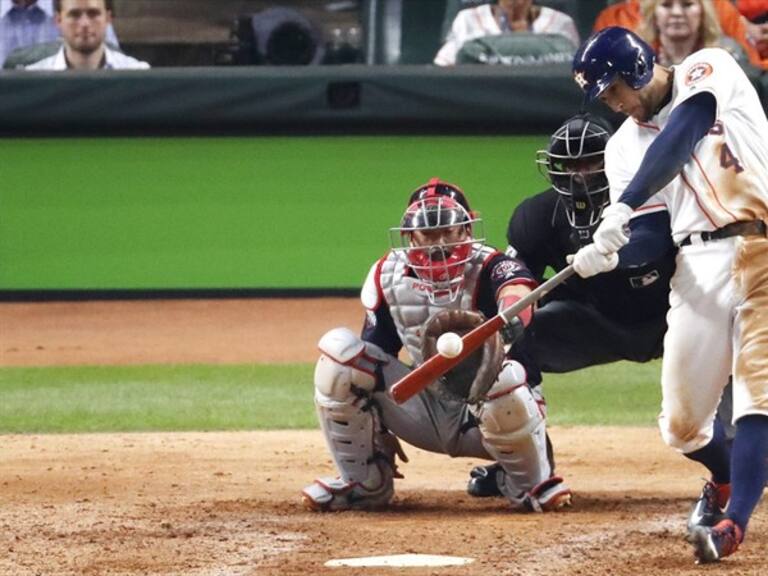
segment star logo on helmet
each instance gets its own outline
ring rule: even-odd
[[[583,91],[588,83],[587,79],[585,77],[583,72],[579,71],[573,75],[575,81],[579,86]]]

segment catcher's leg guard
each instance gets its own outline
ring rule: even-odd
[[[389,433],[382,430],[370,398],[376,386],[376,371],[378,363],[388,360],[387,356],[377,348],[364,342],[347,328],[337,328],[325,334],[318,343],[322,354],[315,368],[315,403],[322,430],[341,477],[319,479],[303,491],[304,502],[308,507],[318,510],[333,510],[374,508],[386,505],[393,496],[394,458],[394,444]]]
[[[499,490],[518,510],[537,511],[553,510],[570,504],[571,492],[559,477],[553,476],[553,469],[548,450],[544,415],[528,385],[524,368],[516,361],[506,361],[496,381],[486,395],[486,399],[473,408],[487,450],[501,466],[494,472]]]

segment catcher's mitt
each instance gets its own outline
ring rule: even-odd
[[[463,400],[474,404],[483,397],[495,380],[501,368],[504,357],[503,345],[499,333],[495,333],[492,337],[488,338],[482,346],[437,381],[438,390],[451,398]],[[465,334],[484,322],[485,318],[481,313],[467,310],[451,310],[439,310],[425,324],[422,336],[422,357],[426,360],[437,353],[437,340],[444,332],[454,332],[460,335]]]

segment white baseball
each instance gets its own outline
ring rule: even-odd
[[[453,332],[445,332],[437,339],[437,350],[440,355],[447,358],[452,358],[457,356],[463,351],[463,342],[460,336]]]

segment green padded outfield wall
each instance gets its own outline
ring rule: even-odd
[[[545,137],[460,137],[436,136],[270,137],[164,138],[0,139],[2,186],[0,190],[0,290],[155,290],[160,289],[359,288],[372,262],[388,249],[388,227],[397,225],[410,190],[434,175],[464,186],[473,207],[484,215],[488,240],[503,247],[506,223],[513,207],[524,197],[547,187],[534,165],[535,150],[545,144]]]

